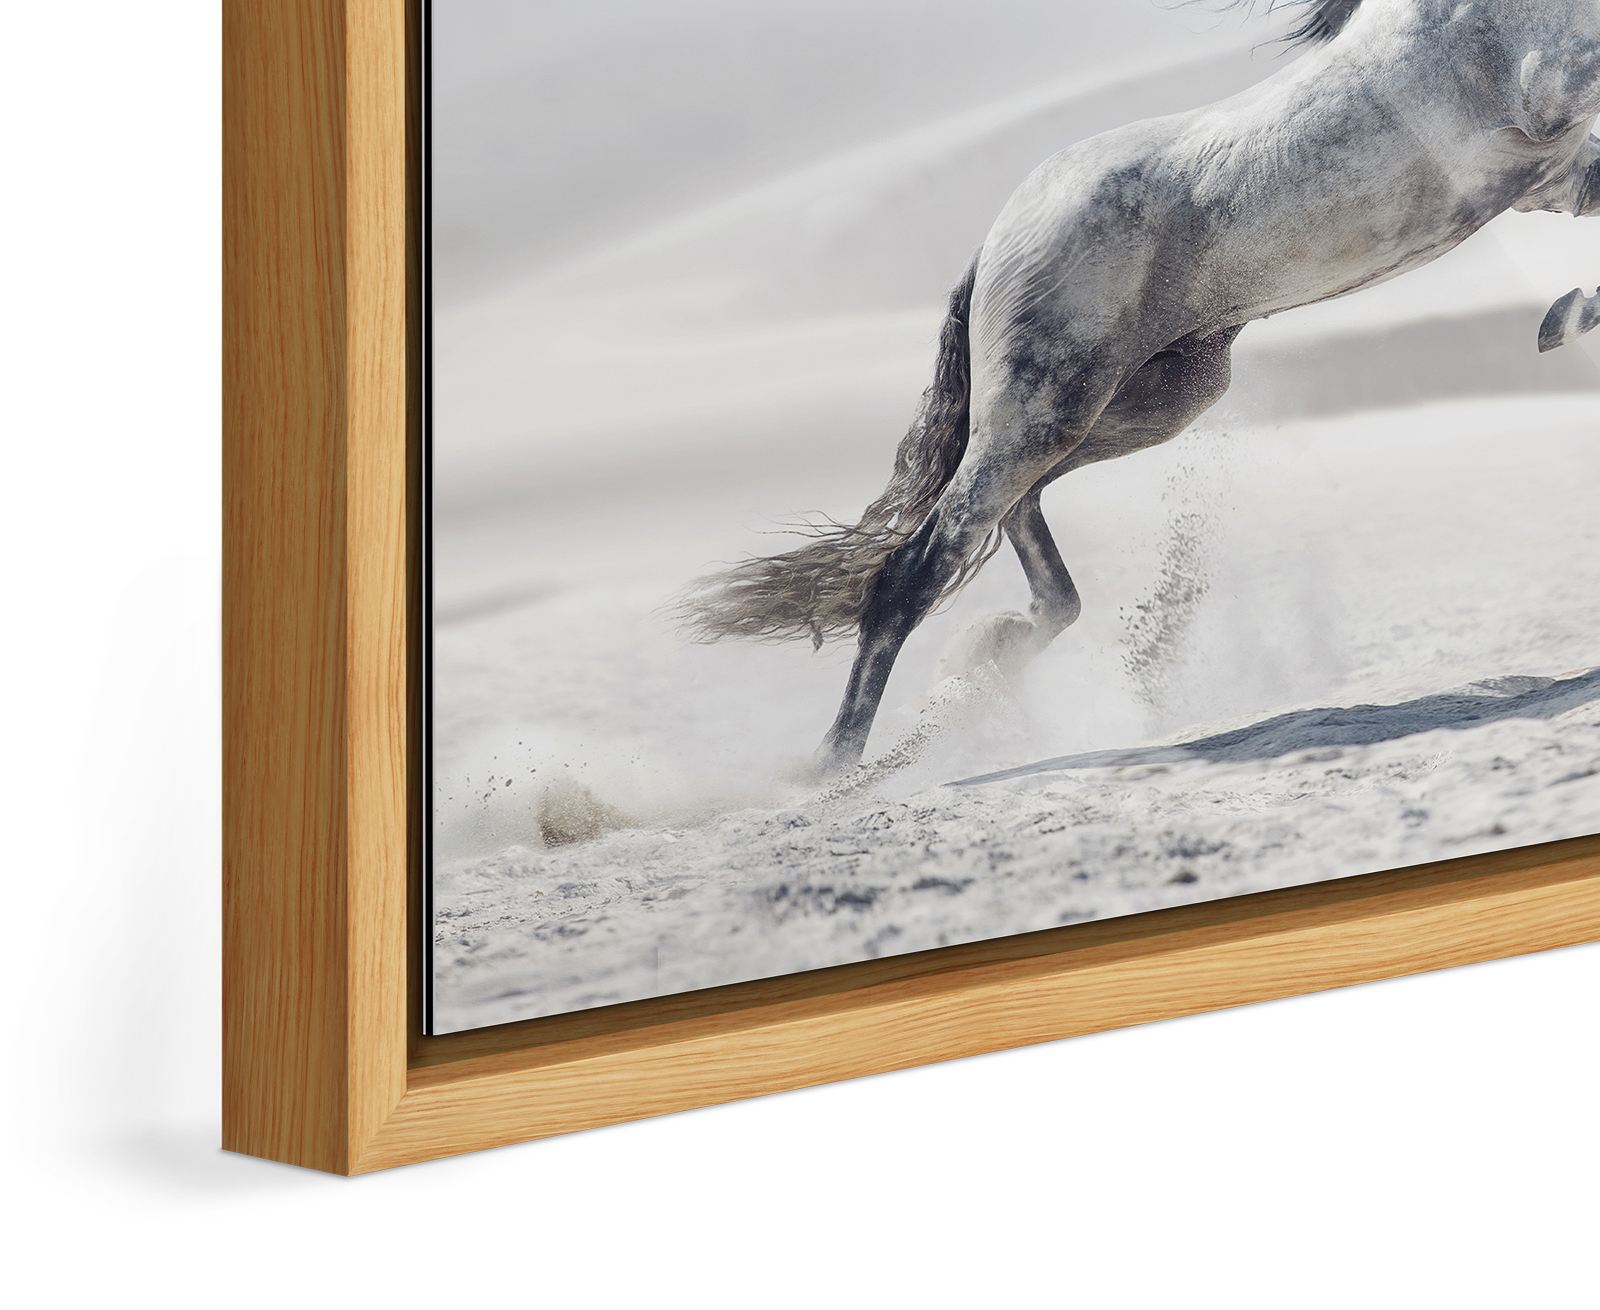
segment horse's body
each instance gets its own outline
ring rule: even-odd
[[[1030,614],[997,617],[973,658],[1029,659],[1078,616],[1078,596],[1039,511],[1039,492],[1066,471],[1169,441],[1227,390],[1231,342],[1247,322],[1381,283],[1439,257],[1507,209],[1600,213],[1600,143],[1590,133],[1600,109],[1600,0],[1314,0],[1302,33],[1321,47],[1243,94],[1195,111],[1133,124],[1074,145],[1037,168],[1008,202],[952,297],[933,386],[897,457],[894,481],[860,521],[787,556],[751,561],[704,583],[694,609],[702,636],[821,637],[859,628],[858,651],[842,707],[818,754],[829,772],[859,759],[893,662],[908,633],[985,558],[998,525],[1017,551],[1032,592]]]

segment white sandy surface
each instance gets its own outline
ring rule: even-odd
[[[435,934],[439,1030],[503,1021],[1600,830],[1600,679],[1577,671],[1600,662],[1600,481],[1592,396],[1459,403],[1235,432],[1196,430],[1166,449],[1066,479],[1049,509],[1085,592],[1086,616],[1010,689],[997,677],[937,682],[936,655],[963,617],[1026,599],[1011,562],[997,558],[950,615],[933,618],[907,648],[870,753],[897,764],[826,789],[790,780],[834,708],[849,650],[684,646],[655,612],[695,555],[697,534],[674,513],[635,507],[590,527],[612,532],[618,519],[661,530],[624,581],[615,558],[574,549],[550,594],[439,630],[437,678],[453,692],[439,723],[440,790]],[[939,784],[1052,756],[1202,740],[1243,724],[1255,727],[1201,758],[1060,770],[969,788]],[[1169,622],[1154,632],[1140,620],[1155,607]],[[554,846],[574,830],[618,829]]]
[[[1600,680],[1591,674],[1557,701],[1567,707],[1548,720],[1500,722],[1468,730],[1437,729],[1379,745],[1295,750],[1267,762],[1169,764],[1056,773],[985,786],[929,789],[895,801],[743,811],[698,826],[628,831],[553,853],[517,847],[453,868],[442,881],[437,932],[444,1029],[491,1023],[974,940],[1568,836],[1600,827]],[[1477,693],[1487,700],[1503,694],[1491,683]]]

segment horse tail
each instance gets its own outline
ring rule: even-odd
[[[887,558],[923,524],[959,466],[967,446],[970,403],[969,315],[978,258],[976,252],[962,279],[951,292],[931,384],[923,393],[916,418],[896,450],[893,473],[887,487],[852,526],[829,521],[804,527],[814,540],[793,551],[775,556],[753,558],[694,581],[675,609],[691,637],[707,643],[730,637],[775,642],[809,638],[817,649],[827,640],[855,632]],[[975,557],[946,591],[955,591],[983,560]]]

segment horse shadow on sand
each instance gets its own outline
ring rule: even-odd
[[[949,785],[968,786],[1057,771],[1195,761],[1223,763],[1271,759],[1299,751],[1333,747],[1365,746],[1438,730],[1464,730],[1503,720],[1533,720],[1554,718],[1600,698],[1600,667],[1558,678],[1511,676],[1494,678],[1398,704],[1305,709],[1289,712],[1260,722],[1177,745],[1099,751],[1063,756],[960,780]]]

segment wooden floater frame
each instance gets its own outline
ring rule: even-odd
[[[1254,895],[434,1038],[420,1035],[417,832],[418,416],[415,0],[225,0],[224,1143],[229,1149],[339,1173],[356,1173],[640,1117],[1195,1012],[1600,939],[1600,836]]]

